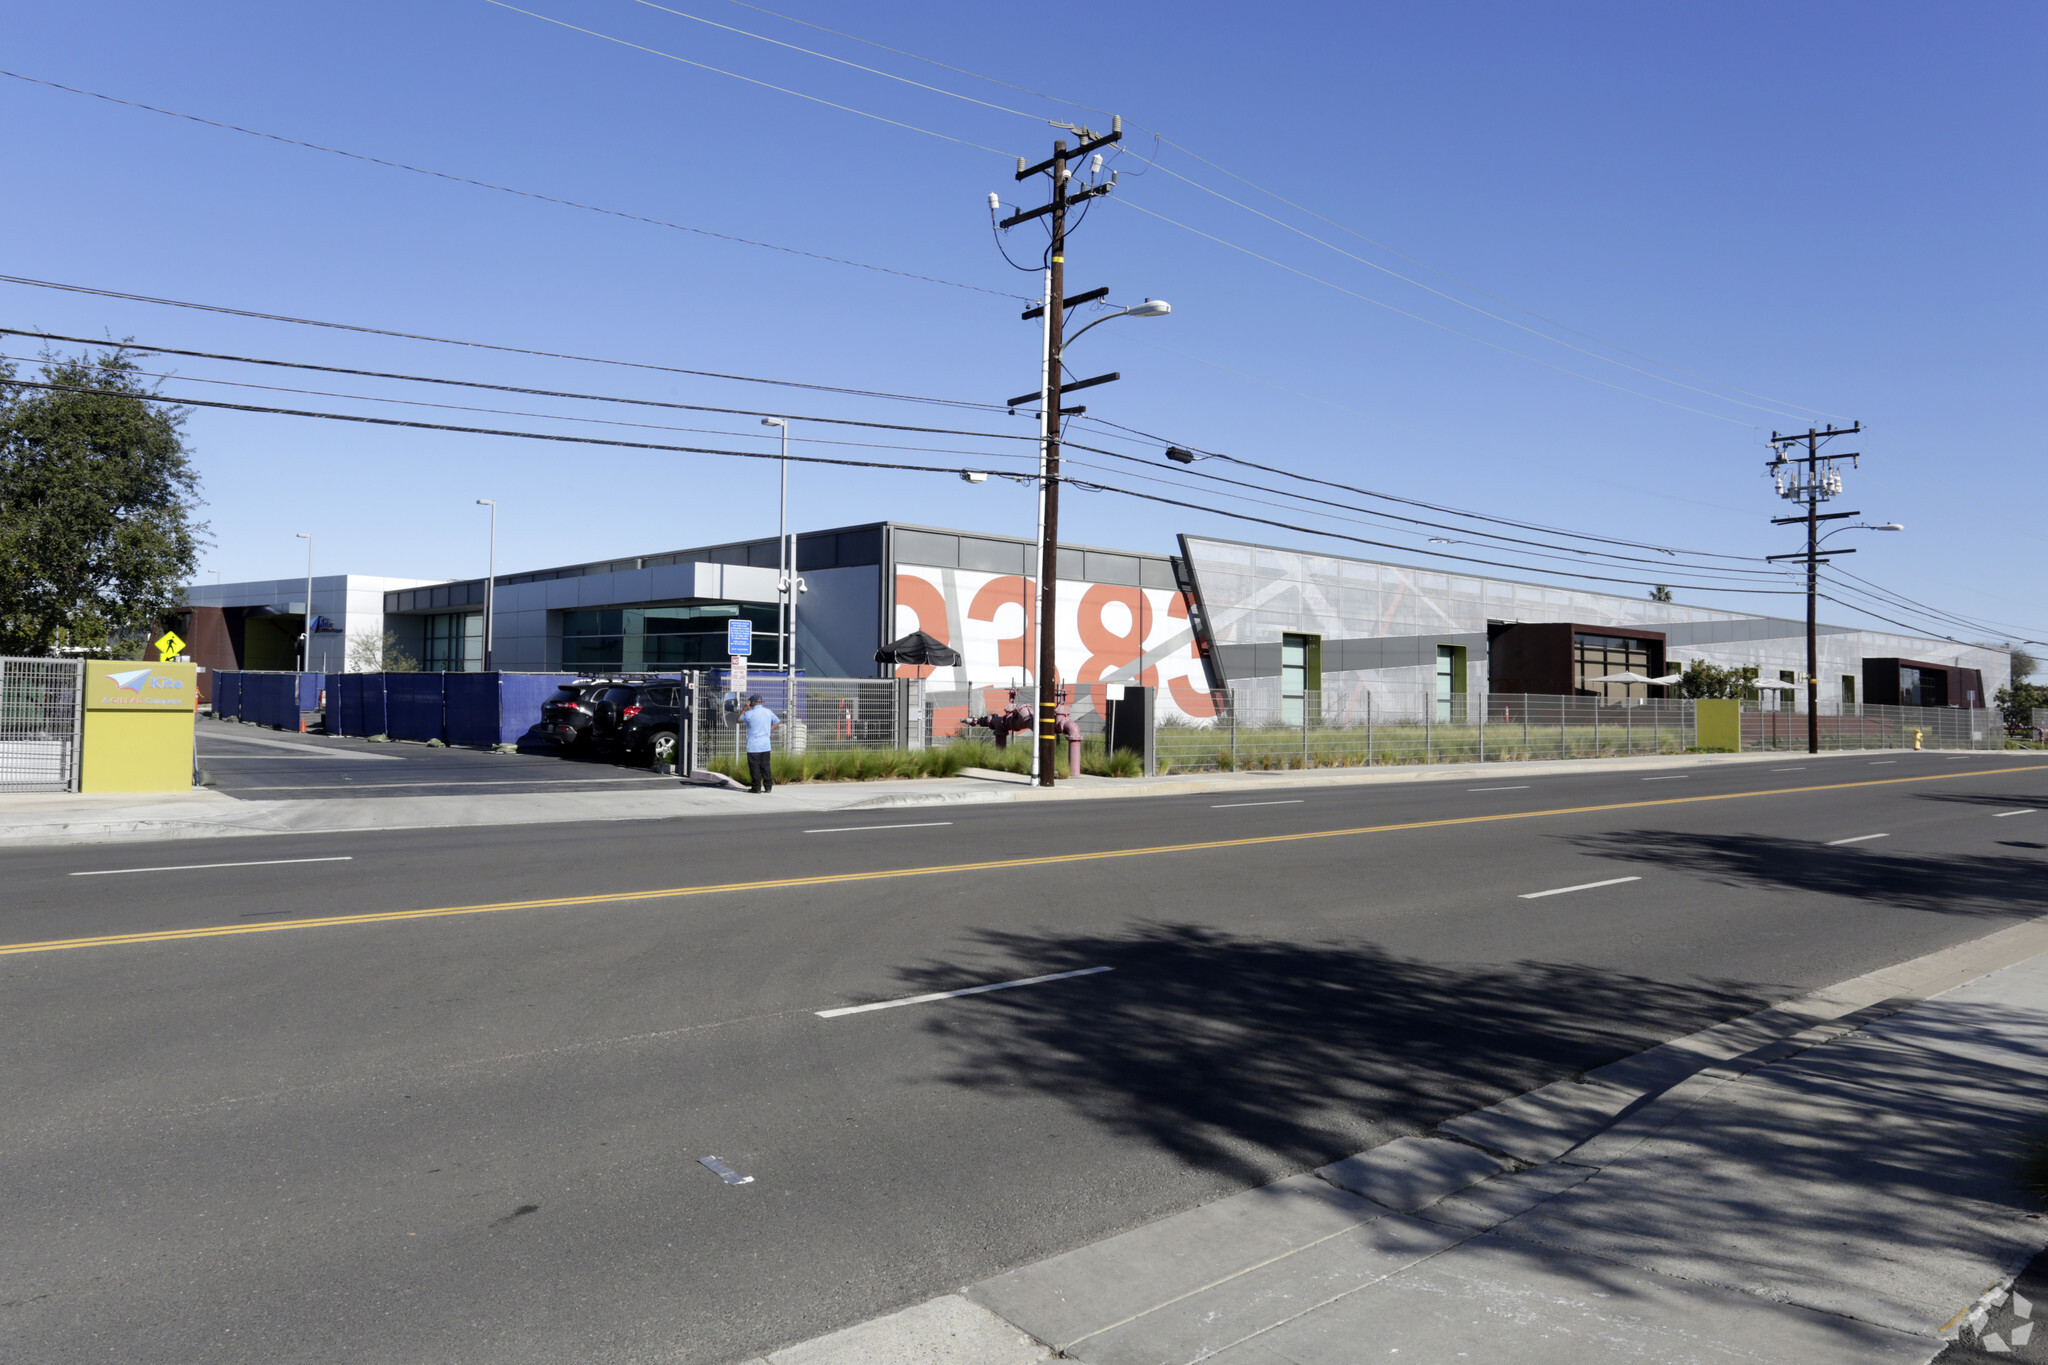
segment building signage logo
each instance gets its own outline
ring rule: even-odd
[[[118,663],[91,662],[88,666],[88,707],[92,709],[161,708],[189,709],[193,706],[195,669],[192,665],[168,664],[124,668]]]
[[[729,656],[743,657],[750,656],[752,651],[752,621],[734,618],[726,623],[727,635],[727,652]]]

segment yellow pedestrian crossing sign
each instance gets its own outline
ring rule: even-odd
[[[187,644],[173,631],[167,631],[164,635],[153,643],[159,651],[161,660],[167,662],[172,660],[182,653]]]

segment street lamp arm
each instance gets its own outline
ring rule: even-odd
[[[1854,529],[1863,529],[1879,531],[1901,531],[1905,529],[1901,523],[1893,523],[1880,524],[1859,524],[1835,528],[1819,538],[1816,544],[1823,542],[1828,538],[1843,531]]]
[[[1061,351],[1094,327],[1108,321],[1127,316],[1140,317],[1163,316],[1171,312],[1171,305],[1161,300],[1148,300],[1143,303],[1124,308],[1090,322],[1063,340]]]

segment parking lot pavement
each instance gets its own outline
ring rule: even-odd
[[[414,743],[370,743],[362,739],[272,731],[223,721],[198,726],[198,761],[217,791],[243,801],[260,802],[555,791],[610,791],[674,785],[674,778],[660,778],[644,768],[620,765],[607,758],[563,757],[551,751],[529,750],[513,753],[461,748],[436,748]]]

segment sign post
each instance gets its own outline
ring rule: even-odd
[[[747,683],[747,664],[752,651],[752,622],[744,619],[733,619],[727,621],[727,646],[731,669],[731,689],[736,696],[743,696]]]

